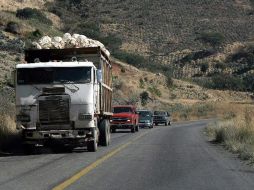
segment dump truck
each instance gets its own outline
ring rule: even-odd
[[[56,49],[31,49],[25,51],[25,63],[16,65],[15,74],[16,114],[17,129],[22,130],[22,134],[25,150],[29,152],[33,151],[36,146],[49,146],[59,144],[70,150],[76,147],[86,147],[89,152],[96,152],[98,144],[104,146],[108,146],[110,142],[110,119],[112,115],[112,68],[109,56],[99,47],[84,47],[82,48]]]

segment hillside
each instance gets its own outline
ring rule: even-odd
[[[206,89],[194,84],[189,82],[176,79],[172,79],[170,88],[168,85],[166,77],[160,73],[152,73],[147,71],[143,71],[136,68],[120,61],[113,58],[113,72],[114,88],[115,92],[114,99],[115,103],[123,103],[134,102],[137,100],[141,107],[139,97],[142,92],[147,91],[149,95],[148,102],[149,106],[154,106],[163,104],[167,104],[169,105],[182,103],[187,105],[191,105],[197,103],[221,102],[228,103],[247,102],[251,102],[253,97],[252,97],[251,93],[231,91],[227,90],[227,91],[214,90]]]
[[[249,91],[254,90],[253,69],[254,47],[252,43],[253,35],[253,25],[254,13],[251,1],[243,0],[220,1],[194,0],[189,1],[185,0],[167,2],[159,0],[138,1],[128,0],[123,2],[116,0],[103,1],[79,0],[38,0],[34,1],[28,0],[2,0],[0,8],[0,67],[2,71],[0,75],[0,82],[6,84],[10,83],[10,72],[15,64],[23,60],[23,51],[25,47],[29,47],[30,42],[39,38],[43,35],[55,36],[60,35],[64,32],[81,33],[103,42],[111,52],[114,57],[138,68],[140,72],[152,72],[149,76],[156,74],[153,81],[157,78],[163,78],[158,82],[152,82],[153,86],[148,88],[159,100],[191,102],[202,100],[222,100],[226,99],[236,101],[243,99],[239,92],[236,96],[234,92],[226,91],[228,95],[217,93],[217,90],[208,90],[209,88],[226,90]],[[148,80],[139,76],[133,75],[136,84],[142,91]],[[175,89],[168,92],[163,92],[168,89]],[[118,76],[121,81],[122,76]],[[132,80],[132,78],[125,79]]]
[[[168,1],[156,0],[140,1],[128,0],[123,2],[118,0],[100,1],[78,0],[73,1],[67,0],[63,1],[59,0],[47,4],[48,10],[58,15],[63,21],[64,25],[63,30],[70,32],[78,32],[98,39],[105,43],[111,51],[115,57],[135,66],[144,69],[152,71],[156,70],[174,78],[191,78],[195,82],[205,87],[216,89],[225,89],[247,91],[252,91],[254,87],[253,79],[252,75],[254,71],[253,61],[254,53],[253,43],[254,29],[253,23],[254,19],[253,2],[248,0],[216,0],[212,1],[206,0],[176,0]],[[228,80],[220,80],[224,76],[228,76]]]

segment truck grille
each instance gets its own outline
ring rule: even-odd
[[[48,96],[44,98],[46,99],[40,100],[39,101],[39,119],[41,124],[66,124],[70,123],[69,112],[69,98],[65,96]]]
[[[165,118],[161,116],[154,116],[154,120],[164,120]]]
[[[127,118],[112,118],[112,121],[119,122],[125,122],[129,119]]]

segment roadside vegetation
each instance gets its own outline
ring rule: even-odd
[[[18,133],[16,129],[15,118],[14,120],[15,112],[15,108],[14,108],[12,92],[8,91],[8,89],[6,90],[1,89],[0,94],[0,152],[6,149],[13,141],[15,139],[18,137]]]
[[[228,150],[233,153],[238,154],[240,159],[249,161],[252,164],[254,164],[254,121],[253,116],[254,112],[253,109],[253,105],[251,106],[244,106],[238,110],[234,109],[231,111],[225,113],[223,119],[209,126],[205,130],[206,134],[210,137],[211,141],[221,144]]]

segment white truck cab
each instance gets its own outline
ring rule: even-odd
[[[109,119],[112,114],[110,112],[112,93],[112,89],[110,86],[110,76],[102,76],[102,72],[110,74],[111,66],[109,62],[104,59],[98,48],[95,54],[101,58],[100,65],[96,67],[94,63],[90,61],[77,60],[77,57],[71,61],[65,61],[59,60],[55,61],[39,62],[40,56],[34,63],[18,64],[16,68],[16,111],[17,127],[23,131],[23,136],[24,142],[29,150],[35,145],[49,145],[54,142],[59,142],[63,145],[72,149],[77,146],[87,146],[88,151],[96,151],[98,143],[105,146],[109,145],[110,138]],[[86,48],[83,48],[82,54],[87,53]],[[50,50],[36,50],[37,52],[42,51],[46,51],[50,52]],[[68,50],[72,53],[76,50]],[[63,52],[58,50],[60,54]]]

